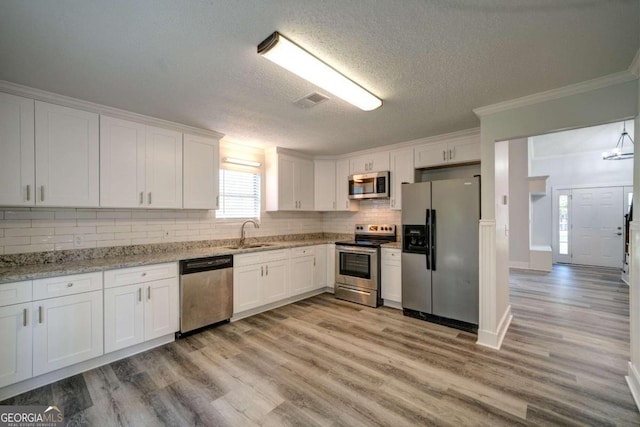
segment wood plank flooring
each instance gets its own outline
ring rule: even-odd
[[[154,425],[269,426],[296,425],[312,426],[435,425],[451,426],[552,425],[640,425],[640,417],[624,379],[629,353],[628,291],[616,271],[557,266],[551,274],[511,271],[511,301],[514,319],[500,352],[477,346],[474,335],[402,316],[400,311],[388,308],[373,309],[334,299],[328,293],[194,335],[176,342],[12,398],[1,404],[56,404],[63,407],[69,425]]]

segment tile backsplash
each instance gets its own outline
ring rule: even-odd
[[[0,254],[6,254],[103,247],[218,239],[240,238],[240,227],[243,220],[216,219],[214,211],[115,209],[60,209],[34,208],[8,209],[0,210]],[[296,234],[326,232],[331,233],[352,233],[355,223],[385,223],[400,224],[400,212],[388,210],[388,201],[362,201],[359,212],[262,212],[260,220],[260,229],[255,229],[250,224],[246,228],[247,237],[259,237],[286,234]]]

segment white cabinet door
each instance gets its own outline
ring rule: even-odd
[[[449,163],[462,163],[480,161],[481,155],[480,140],[478,136],[470,140],[456,142],[449,143]]]
[[[448,142],[441,142],[439,143],[428,143],[414,148],[414,164],[415,168],[423,168],[445,164],[448,162]]]
[[[336,257],[335,250],[335,244],[326,244],[326,255],[327,263],[326,261],[327,287],[333,289],[335,286],[335,261]]]
[[[314,188],[314,195],[315,201],[314,206],[314,210],[319,211],[332,211],[336,209],[336,162],[333,160],[314,160],[314,179],[315,183]]]
[[[31,377],[32,373],[32,307],[32,303],[26,303],[4,307],[0,307],[0,341],[2,344],[0,347],[0,387],[21,381]]]
[[[298,202],[297,209],[310,211],[314,209],[314,165],[311,160],[301,159],[296,159],[294,185],[294,192],[295,198]]]
[[[264,275],[262,278],[261,294],[262,292],[262,303],[265,304],[281,300],[289,296],[288,275],[288,260],[282,260],[280,261],[274,261],[264,265]]]
[[[35,189],[34,182],[35,178],[34,159],[35,153],[34,124],[34,101],[32,100],[0,92],[0,205],[23,206],[31,206],[35,204]]]
[[[99,122],[97,114],[46,103],[35,100],[35,148],[36,182],[37,190],[36,205],[43,206],[88,207],[99,207]]]
[[[34,303],[33,350],[33,374],[36,376],[93,358],[103,354],[103,291],[94,291],[68,296],[38,301]]]
[[[326,245],[319,245],[314,247],[314,289],[322,289],[327,286],[327,266],[326,268],[327,258]]]
[[[146,126],[146,133],[146,200],[148,207],[153,208],[182,208],[182,134],[171,130]]]
[[[143,284],[135,284],[114,288],[104,289],[104,331],[105,353],[107,353],[143,342],[144,340],[144,302],[142,292],[143,288]]]
[[[179,328],[179,299],[178,278],[172,278],[146,283],[143,287],[143,299],[145,299],[144,316],[144,341],[149,340],[176,332]]]
[[[261,294],[261,283],[264,276],[264,265],[255,264],[238,267],[234,267],[233,274],[233,296],[234,314],[257,307],[261,304],[262,295]]]
[[[350,173],[349,168],[349,159],[341,159],[336,161],[336,211],[358,211],[358,202],[349,199],[349,177]]]
[[[390,155],[391,166],[390,173],[391,186],[390,203],[390,208],[394,210],[400,210],[402,205],[401,198],[401,190],[403,182],[414,183],[415,179],[414,160],[414,153],[412,147],[400,150],[392,151]]]
[[[282,155],[278,155],[277,165],[278,171],[278,210],[295,210],[297,206],[297,200],[295,192],[296,166],[296,162],[294,158]]]
[[[183,161],[183,175],[184,179],[183,186],[183,208],[188,209],[205,209],[214,210],[219,208],[219,148],[218,141],[214,139],[199,136],[184,134]]]
[[[381,278],[381,295],[383,299],[400,303],[402,299],[402,287],[401,282],[402,278],[401,271],[401,251],[397,249],[391,249],[383,248],[382,251]]]
[[[354,157],[349,160],[349,173],[352,174],[365,173],[369,171],[369,166],[370,166],[368,158],[362,157]]]
[[[145,168],[146,158],[145,125],[124,120],[101,116],[100,121],[100,207],[132,208],[145,206]]]
[[[388,171],[390,168],[390,159],[388,150],[383,152],[378,152],[368,155],[370,167],[369,171],[373,172]]]
[[[291,295],[294,296],[310,291],[314,289],[314,256],[310,255],[291,259]]]

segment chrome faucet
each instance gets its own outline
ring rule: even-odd
[[[241,236],[239,244],[239,247],[243,247],[245,243],[245,226],[247,223],[251,223],[256,227],[254,228],[259,228],[259,224],[256,221],[252,220],[247,220],[242,224],[241,231]]]

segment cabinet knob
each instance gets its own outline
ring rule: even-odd
[[[67,288],[71,288],[73,285],[73,283],[69,283],[65,286],[67,286]]]
[[[143,277],[144,277],[148,274],[145,272],[144,272],[140,275]]]

